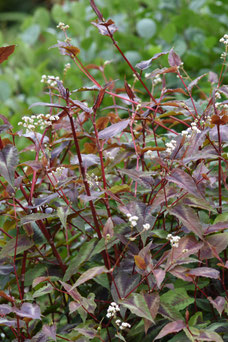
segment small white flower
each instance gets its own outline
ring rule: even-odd
[[[149,230],[150,228],[150,224],[146,223],[147,224],[143,224],[143,228],[146,230]]]

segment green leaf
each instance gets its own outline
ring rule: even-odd
[[[214,220],[214,224],[220,222],[228,221],[228,212],[227,212],[217,215],[216,219]]]
[[[13,188],[14,186],[14,172],[19,160],[17,148],[11,145],[7,145],[1,150],[0,151],[0,174]]]
[[[133,313],[140,317],[142,317],[152,322],[154,322],[154,320],[157,314],[159,305],[159,296],[154,294],[142,294],[134,293],[127,298],[119,301],[120,304],[127,308]]]
[[[168,303],[176,309],[178,310],[182,310],[194,302],[194,298],[189,297],[185,289],[180,288],[176,288],[178,289],[170,290],[161,296],[160,299],[162,304]]]
[[[97,241],[97,239],[93,238],[95,239],[92,239],[88,242],[84,242],[79,251],[78,251],[76,256],[72,258],[64,276],[64,281],[68,281],[74,273],[75,274],[76,274],[79,267],[81,265],[87,260],[91,258],[91,255],[96,245]]]
[[[154,35],[156,32],[156,24],[153,20],[148,18],[144,18],[137,22],[136,26],[136,30],[140,37],[144,38],[149,39],[154,36]]]
[[[23,224],[31,223],[35,221],[46,219],[52,217],[56,217],[56,214],[37,213],[33,213],[35,214],[30,214],[23,217],[20,222],[23,226]]]
[[[65,207],[61,206],[57,208],[57,214],[64,228],[67,228],[67,216],[68,216],[70,212],[69,207]]]
[[[9,256],[14,256],[15,250],[16,247],[16,255],[17,255],[27,250],[33,246],[34,244],[33,240],[29,239],[26,235],[19,235],[17,240],[16,237],[7,242],[5,246],[2,249],[0,253],[0,256],[1,258]]]
[[[80,276],[74,285],[73,284],[72,290],[77,287],[91,279],[92,279],[98,275],[109,272],[109,270],[104,266],[97,266],[89,269]]]

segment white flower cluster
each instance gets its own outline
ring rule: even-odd
[[[69,69],[71,68],[71,64],[70,63],[66,63],[64,67],[64,72],[65,74],[68,70]]]
[[[221,99],[221,95],[218,90],[217,92],[216,90],[215,97],[217,99]]]
[[[224,59],[222,60],[226,59],[227,55],[227,52],[225,51],[221,54],[220,59]]]
[[[109,306],[107,312],[106,317],[109,318],[115,317],[117,312],[121,311],[120,310],[119,305],[114,302],[112,302]]]
[[[41,83],[45,83],[49,86],[54,87],[57,85],[57,81],[58,81],[62,82],[58,76],[56,77],[52,75],[42,75],[41,79]]]
[[[228,45],[228,34],[224,34],[224,36],[218,41],[220,42],[224,44],[224,45]]]
[[[139,217],[135,216],[133,216],[129,213],[128,212],[127,216],[129,220],[129,221],[134,228],[137,224],[137,220],[138,222]]]
[[[218,107],[223,108],[228,108],[228,104],[225,104],[217,102],[216,101],[215,106],[216,108],[220,108]]]
[[[98,176],[93,173],[90,174],[92,175],[87,174],[87,182],[88,182],[90,186],[94,186],[94,182],[96,185],[100,185],[99,184]]]
[[[114,160],[114,158],[111,153],[110,151],[106,151],[105,156],[106,154],[106,158],[110,160]]]
[[[59,22],[59,23],[56,27],[64,31],[68,29],[69,29],[69,25],[65,25],[63,22]]]
[[[116,320],[115,322],[121,331],[122,330],[123,330],[127,328],[131,328],[131,326],[129,323],[125,322],[122,322],[121,324],[121,320],[117,319],[119,320]]]
[[[162,82],[162,79],[159,74],[155,76],[152,81],[154,86],[155,85],[156,85]]]
[[[54,175],[58,177],[59,177],[63,175],[63,171],[67,168],[63,167],[57,167],[55,171],[53,171]]]
[[[176,146],[176,142],[173,138],[171,141],[165,144],[167,148],[166,147],[166,152],[170,154],[172,153]]]
[[[182,136],[186,136],[186,138],[190,138],[193,132],[194,133],[201,133],[201,131],[197,128],[197,124],[196,122],[192,122],[191,124],[191,128],[190,126],[187,130],[182,131],[181,134]]]
[[[156,157],[157,152],[155,151],[148,150],[148,152],[147,150],[145,154],[144,154],[146,158],[150,159],[154,159],[152,158]]]
[[[55,121],[59,119],[58,115],[54,115],[46,114],[47,115],[42,114],[38,114],[38,115],[27,116],[23,116],[21,122],[18,122],[18,125],[20,125],[26,128],[26,133],[33,131],[37,128],[39,128],[42,130],[46,127],[50,126],[52,123],[52,121]]]
[[[150,229],[151,228],[149,223],[145,223],[147,224],[143,224],[144,231],[145,229],[146,231]]]
[[[172,234],[168,234],[167,236],[167,240],[169,240],[171,244],[172,247],[176,247],[176,249],[179,245],[179,243],[180,237],[178,236],[173,236]]]

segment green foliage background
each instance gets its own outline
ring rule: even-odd
[[[95,15],[89,5],[89,1],[83,0],[79,1],[64,1],[62,5],[55,1],[50,11],[44,7],[36,7],[32,14],[17,12],[1,12],[0,17],[1,23],[0,46],[12,44],[17,44],[16,52],[8,61],[4,63],[0,72],[0,113],[12,118],[11,122],[14,126],[22,116],[29,113],[28,106],[44,96],[42,92],[43,87],[40,81],[42,74],[52,74],[62,76],[64,62],[70,62],[69,57],[59,58],[58,49],[48,49],[56,43],[56,39],[63,40],[63,33],[56,29],[56,25],[61,21],[70,25],[70,33],[72,37],[72,43],[81,49],[80,57],[84,64],[92,63],[99,64],[114,57],[114,61],[108,67],[110,77],[127,73],[128,80],[132,79],[132,74],[127,69],[125,63],[113,48],[109,39],[98,34],[96,28],[88,23],[95,19]],[[101,8],[105,18],[111,17],[119,28],[115,36],[125,54],[133,64],[152,57],[156,53],[167,50],[172,46],[184,62],[186,69],[192,77],[212,69],[219,71],[219,56],[223,48],[217,41],[227,32],[228,20],[228,4],[226,0],[216,2],[212,0],[175,0],[171,1],[165,0],[124,0],[126,1],[116,0],[109,1],[97,0],[96,4]],[[78,88],[84,83],[79,70],[73,67],[67,76],[67,81],[70,88]],[[51,5],[50,1],[44,4]],[[33,2],[34,6],[38,2]]]

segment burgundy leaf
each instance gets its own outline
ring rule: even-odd
[[[25,235],[20,234],[17,239],[15,238],[13,238],[7,242],[1,250],[0,254],[0,258],[12,256],[14,256],[15,251],[15,247],[16,249],[16,254],[19,254],[27,250],[33,246],[34,244],[33,240],[29,238]]]
[[[220,253],[227,248],[228,244],[228,234],[227,232],[223,232],[225,233],[214,234],[206,237],[204,241],[204,245],[201,249],[200,252],[200,257],[202,260],[205,259],[209,259],[214,257],[214,249],[218,255]]]
[[[140,63],[136,64],[136,67],[141,70],[145,70],[151,66],[152,62],[160,57],[160,56],[165,55],[169,53],[169,51],[165,51],[167,52],[161,52],[156,54],[151,58],[149,60],[141,61]]]
[[[20,309],[14,309],[14,311],[18,316],[22,317],[26,317],[34,319],[41,319],[41,314],[39,305],[35,304],[27,303],[23,303]]]
[[[160,339],[168,334],[173,333],[179,332],[179,331],[183,330],[186,326],[185,322],[181,320],[177,320],[179,321],[176,321],[166,324],[165,327],[163,327],[159,334],[156,336],[155,340],[158,339]]]
[[[228,221],[224,222],[219,222],[215,224],[211,225],[208,225],[206,229],[205,227],[204,234],[207,235],[213,233],[218,232],[225,229],[228,229]]]
[[[97,19],[95,22],[91,22],[93,25],[97,27],[101,35],[110,36],[110,34],[113,35],[117,30],[117,28],[114,22],[110,19],[109,20],[105,22],[101,21],[97,21]]]
[[[198,77],[191,82],[190,83],[188,86],[188,90],[191,92],[193,87],[197,85],[200,80],[208,74],[206,73]]]
[[[101,13],[97,7],[94,1],[95,0],[90,0],[90,6],[91,6],[98,17],[100,21],[104,21],[103,15]]]
[[[184,205],[179,203],[174,207],[170,209],[169,210],[170,214],[175,216],[180,219],[183,224],[191,231],[195,233],[197,236],[202,237],[202,228],[198,217],[193,209]]]
[[[94,107],[93,105],[93,110],[95,113],[100,106],[103,100],[105,93],[106,89],[104,88],[100,90],[95,102]]]
[[[15,45],[11,45],[4,47],[0,47],[0,63],[1,63],[8,59],[9,56],[13,53],[15,49]]]
[[[17,320],[10,319],[8,318],[0,317],[0,326],[16,327],[17,325]]]
[[[105,266],[95,266],[95,267],[88,269],[86,272],[82,273],[82,274],[76,282],[71,289],[72,290],[77,287],[91,279],[92,279],[98,275],[109,272]]]
[[[1,150],[0,151],[0,174],[13,188],[14,186],[14,172],[19,160],[17,148],[12,145],[8,144]]]
[[[112,219],[109,217],[105,224],[103,228],[103,236],[105,239],[109,237],[110,238],[114,236],[114,231],[113,229],[114,227]]]
[[[57,84],[59,92],[62,97],[62,98],[66,99],[67,97],[67,92],[64,86],[63,87],[63,83],[61,81],[57,80]]]
[[[129,125],[130,121],[129,119],[125,120],[122,120],[115,124],[113,124],[110,126],[101,131],[100,131],[98,135],[99,139],[101,139],[105,140],[113,137],[118,135],[120,133]]]
[[[92,86],[86,86],[73,90],[72,93],[76,92],[89,91],[96,91],[101,89],[97,86],[95,85]]]
[[[157,75],[159,75],[169,73],[176,73],[176,67],[169,67],[167,68],[165,67],[161,69],[156,69],[148,75],[147,74],[146,78],[153,78]]]
[[[60,281],[60,282],[69,295],[73,298],[76,302],[81,303],[83,298],[79,293],[77,290],[78,289],[72,289],[72,286],[62,281]]]
[[[183,170],[179,168],[177,168],[172,170],[171,174],[166,177],[166,178],[169,182],[173,182],[177,184],[180,187],[186,190],[195,196],[202,198],[202,196],[197,187],[195,182],[191,176]]]
[[[131,88],[128,84],[126,80],[124,82],[125,89],[129,98],[132,100],[134,100],[135,96]]]
[[[181,65],[182,63],[180,57],[174,52],[173,47],[169,52],[168,59],[169,65],[172,67],[177,67]]]
[[[152,271],[154,276],[155,277],[158,289],[160,289],[160,287],[165,277],[166,273],[163,269],[159,268],[160,269],[155,269]]]
[[[188,275],[193,276],[199,276],[211,278],[215,279],[219,279],[220,277],[220,272],[212,268],[206,267],[198,267],[193,269],[188,272],[187,271]]]
[[[187,267],[179,266],[174,266],[176,267],[172,268],[169,272],[177,278],[181,279],[185,281],[192,282],[192,278],[190,276],[189,277],[187,273],[189,269]]]
[[[226,301],[224,297],[218,296],[214,299],[214,300],[210,297],[207,298],[213,306],[219,313],[220,317],[222,313],[223,312]]]

